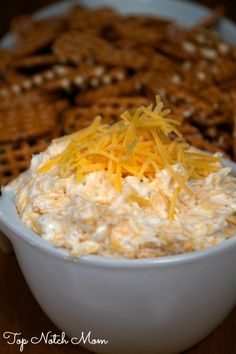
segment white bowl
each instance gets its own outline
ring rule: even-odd
[[[6,191],[0,199],[0,228],[11,240],[19,263],[28,285],[41,307],[53,322],[70,337],[81,337],[83,331],[85,337],[91,330],[91,338],[108,340],[108,344],[98,344],[80,343],[87,348],[98,353],[117,354],[174,354],[191,347],[212,332],[232,309],[236,302],[236,237],[203,251],[175,256],[136,260],[112,259],[96,256],[87,256],[75,260],[64,250],[57,248],[38,236],[23,224],[17,214],[12,197],[12,192]],[[232,167],[233,173],[236,174],[236,164],[225,161],[225,165]]]

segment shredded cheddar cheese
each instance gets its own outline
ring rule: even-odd
[[[189,146],[178,129],[180,122],[174,119],[168,118],[169,110],[163,110],[163,104],[158,95],[156,98],[156,106],[150,105],[146,107],[140,106],[133,115],[127,111],[120,116],[121,120],[110,126],[102,124],[100,116],[96,117],[90,126],[75,133],[59,139],[66,139],[68,144],[64,151],[54,157],[39,168],[38,173],[44,173],[55,165],[58,169],[58,172],[61,177],[66,177],[74,173],[78,182],[83,181],[85,175],[90,172],[104,169],[108,171],[109,178],[114,187],[120,192],[122,188],[122,178],[131,175],[141,179],[145,177],[149,179],[154,179],[157,172],[163,169],[167,169],[176,184],[173,194],[172,199],[168,202],[170,219],[174,220],[174,213],[179,193],[183,190],[190,194],[192,193],[187,184],[188,179],[192,178],[196,179],[206,177],[211,173],[217,171],[220,167],[219,158],[214,156],[207,156],[201,153],[189,151]],[[177,174],[172,165],[180,163],[184,168],[187,174],[181,175]],[[129,197],[141,205],[148,205],[147,201],[133,195]]]

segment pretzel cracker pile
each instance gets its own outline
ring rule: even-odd
[[[212,152],[220,151],[226,156],[236,161],[236,50],[233,46],[221,39],[217,33],[217,27],[220,22],[220,15],[216,10],[207,19],[191,28],[185,28],[168,19],[142,15],[124,16],[110,8],[87,9],[77,5],[63,16],[44,19],[34,19],[30,16],[24,15],[12,20],[11,31],[16,43],[14,50],[0,49],[0,184],[5,184],[29,166],[32,153],[37,153],[43,150],[53,138],[76,131],[89,125],[98,114],[104,117],[104,123],[108,124],[116,122],[123,111],[128,110],[132,113],[141,105],[146,105],[154,101],[156,94],[160,95],[165,105],[171,108],[171,115],[182,123],[180,129],[189,143],[198,148]]]

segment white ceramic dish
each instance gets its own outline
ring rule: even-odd
[[[144,260],[126,260],[108,259],[96,256],[87,256],[73,261],[66,251],[54,247],[28,229],[21,221],[16,212],[11,193],[5,193],[0,199],[0,227],[12,242],[20,266],[30,288],[39,304],[52,321],[70,337],[75,336],[80,338],[82,331],[86,334],[91,330],[91,337],[109,340],[108,344],[91,345],[87,342],[84,346],[94,352],[108,354],[169,354],[178,353],[197,343],[205,337],[219,324],[236,304],[236,279],[235,275],[236,263],[236,237],[210,249],[183,255]],[[130,12],[156,14],[177,19],[179,22],[190,25],[207,14],[208,10],[198,5],[176,0],[138,0],[134,1],[120,0],[87,0],[82,2],[90,6],[103,5],[112,5],[125,13]],[[222,36],[232,42],[236,40],[236,28],[229,20],[223,20],[218,28]],[[63,13],[72,4],[66,1],[49,7],[36,14],[42,17]],[[3,45],[9,47],[15,44],[10,36],[5,36]],[[236,163],[226,162],[233,170],[236,175]]]
[[[87,256],[74,260],[70,256],[65,250],[56,248],[35,234],[23,224],[17,214],[10,192],[6,192],[0,199],[0,228],[8,236],[12,243],[20,266],[30,288],[41,307],[53,322],[70,337],[80,337],[82,332],[87,333],[91,332],[93,338],[109,340],[108,344],[91,345],[87,342],[84,346],[94,352],[108,354],[170,354],[177,353],[197,343],[209,334],[219,324],[235,305],[236,301],[236,279],[235,275],[236,265],[236,237],[233,238],[207,250],[175,256],[135,260],[110,259],[97,256]],[[232,167],[233,173],[236,174],[236,164],[229,162],[225,164]]]

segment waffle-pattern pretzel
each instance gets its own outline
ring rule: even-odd
[[[111,83],[107,82],[107,84],[102,87],[97,87],[90,91],[81,92],[76,96],[75,101],[76,105],[80,106],[84,106],[91,105],[95,103],[101,99],[105,97],[116,96],[116,97],[125,96],[129,97],[136,96],[140,96],[141,94],[142,88],[147,79],[148,75],[144,74],[139,74],[125,80],[115,83]]]
[[[65,134],[71,133],[75,131],[83,128],[90,124],[96,116],[101,115],[103,124],[111,124],[117,121],[122,113],[126,110],[130,111],[132,114],[140,105],[146,105],[151,102],[143,97],[135,96],[133,97],[111,97],[103,98],[99,100],[91,107],[80,107],[69,110],[66,112],[63,123]]]
[[[69,31],[69,32],[61,34],[55,42],[53,46],[53,53],[60,58],[63,58],[68,61],[72,63],[77,64],[82,60],[86,58],[93,58],[97,63],[105,65],[118,66],[122,66],[134,69],[139,69],[145,66],[148,62],[148,58],[147,58],[136,50],[132,49],[128,51],[124,48],[117,48],[107,41],[91,32],[86,32],[82,33],[75,31]]]
[[[104,47],[103,51],[98,51],[95,56],[94,56],[97,62],[103,65],[119,66],[123,66],[123,67],[135,70],[141,70],[145,68],[149,63],[149,58],[144,54],[135,49],[135,48],[128,51],[124,48],[113,48],[113,49],[106,47]]]
[[[35,92],[28,95],[20,95],[14,99],[6,99],[1,101],[0,116],[0,143],[19,140],[41,136],[49,133],[55,127],[57,115],[57,110],[55,105],[46,98]]]
[[[48,133],[52,130],[55,125],[55,111],[51,106],[41,103],[36,106],[32,106],[20,107],[17,110],[13,109],[9,109],[6,111],[0,111],[0,141],[1,143],[10,141],[14,141],[41,136]]]
[[[189,135],[191,136],[186,136],[186,140],[193,146],[199,149],[207,151],[212,153],[221,152],[226,156],[228,155],[225,151],[215,144],[206,139],[205,138],[194,135]]]
[[[96,9],[86,9],[79,5],[62,18],[51,18],[37,21],[29,16],[18,17],[11,25],[18,44],[17,51],[0,50],[0,124],[2,124],[0,131],[1,151],[0,156],[9,156],[2,160],[0,176],[5,182],[27,167],[32,153],[37,153],[47,145],[46,140],[64,133],[69,133],[89,124],[96,114],[104,115],[104,122],[113,122],[124,109],[132,110],[141,104],[153,101],[155,95],[160,94],[166,105],[172,109],[172,115],[182,122],[181,130],[189,142],[195,146],[212,152],[221,151],[236,160],[236,68],[235,63],[236,49],[221,39],[210,29],[219,18],[219,12],[215,13],[204,22],[188,29],[179,26],[168,20],[141,15],[123,16],[108,8]],[[54,133],[56,126],[60,131]],[[24,152],[28,157],[24,160]],[[16,122],[12,124],[13,116]]]
[[[58,59],[57,57],[51,54],[47,54],[43,55],[34,55],[17,58],[11,65],[13,68],[18,69],[37,69],[47,67],[49,67],[56,64],[59,64]]]
[[[86,11],[85,9],[80,6],[76,6],[70,11],[68,20],[69,28],[73,30],[84,31],[92,31],[96,32],[111,26],[115,22],[120,20],[120,18],[115,11],[110,8],[106,7],[95,9],[91,9],[90,11]]]
[[[165,75],[151,75],[148,79],[145,84],[145,90],[151,99],[155,94],[160,94],[163,98],[166,103],[182,121],[195,115],[202,116],[206,117],[213,114],[214,110],[213,106],[193,95],[187,88],[179,75],[177,74],[168,77]]]
[[[11,63],[13,59],[12,57],[12,53],[11,51],[6,49],[0,48],[0,74],[3,75],[5,75],[4,74],[8,68],[10,63]]]
[[[124,80],[126,76],[126,69],[118,67],[107,69],[103,66],[95,65],[97,66],[90,66],[85,64],[75,68],[67,71],[67,73],[62,77],[47,83],[42,88],[48,92],[54,92],[64,90],[66,91],[71,90],[87,90],[90,88],[94,89],[95,88],[102,86],[116,83]]]
[[[50,143],[53,138],[60,136],[62,132],[59,127],[55,127],[57,128],[49,134],[43,137],[31,140],[26,140],[18,142],[2,144],[0,146],[0,186],[6,184],[28,168],[33,154],[37,154],[45,150]]]
[[[223,149],[218,145],[211,143],[211,140],[210,140],[203,136],[202,132],[199,129],[188,123],[183,123],[179,128],[180,131],[184,136],[187,142],[188,142],[192,145],[200,149],[207,150],[211,152],[215,152],[219,151],[227,155]],[[214,131],[213,134],[214,136]]]
[[[5,101],[9,102],[8,106],[10,107],[10,105],[11,101],[9,100],[10,96],[15,96],[21,93],[21,89],[18,84],[20,82],[24,82],[25,80],[25,75],[19,74],[14,71],[8,70],[9,71],[4,71],[3,77],[2,75],[3,80],[0,81],[0,107],[2,108],[3,104],[5,105]]]
[[[127,42],[132,43],[132,47],[142,46],[146,46],[154,48],[158,48],[161,42],[165,39],[167,27],[171,24],[171,21],[166,19],[154,18],[146,16],[139,17],[131,16],[123,19],[123,21],[114,21],[114,23],[110,24],[110,29],[113,34],[106,34],[107,38],[114,38],[118,40],[122,45],[122,42],[126,43]]]
[[[17,99],[17,96],[25,92],[24,99],[28,96],[30,97],[29,92],[36,89],[38,90],[43,87],[43,88],[47,88],[47,83],[57,81],[69,75],[74,72],[73,68],[63,65],[55,65],[49,69],[41,71],[40,73],[36,73],[33,75],[28,76],[24,75],[16,74],[14,71],[11,76],[11,71],[7,76],[5,81],[5,85],[2,85],[0,92],[0,97],[7,99],[12,99],[11,96],[15,96],[14,100]]]
[[[218,36],[216,32],[207,30],[202,28],[195,29],[189,30],[173,25],[168,32],[167,30],[165,41],[162,42],[160,46],[162,51],[167,55],[178,60],[184,61],[185,60],[198,63],[199,61],[204,60],[208,62],[206,68],[210,73],[214,67],[213,72],[214,75],[215,67],[222,70],[221,66],[228,65],[227,59],[233,60],[234,52],[234,48],[224,41]]]
[[[5,110],[9,108],[16,108],[23,105],[35,105],[42,102],[50,102],[50,98],[46,96],[41,92],[38,90],[33,90],[35,91],[25,93],[24,95],[15,95],[14,98],[7,96],[0,99],[0,110]]]
[[[28,16],[21,16],[15,19],[12,23],[12,31],[14,32],[16,39],[17,51],[17,55],[23,56],[24,55],[32,54],[46,47],[52,43],[60,32],[65,28],[66,24],[64,17],[52,17],[48,19],[34,19]]]
[[[52,48],[53,52],[57,57],[62,58],[74,64],[79,64],[83,58],[94,58],[98,50],[102,50],[106,47],[110,48],[109,44],[101,38],[89,32],[85,32],[69,31],[70,32],[63,33],[57,38]]]
[[[231,59],[227,58],[222,58],[218,57],[210,67],[209,63],[205,60],[200,59],[198,62],[193,62],[190,67],[186,70],[180,70],[180,75],[182,75],[184,81],[188,87],[191,92],[198,95],[199,91],[203,90],[207,87],[213,87],[219,83],[222,85],[236,75],[236,66]],[[191,77],[192,81],[189,80],[189,77]]]

